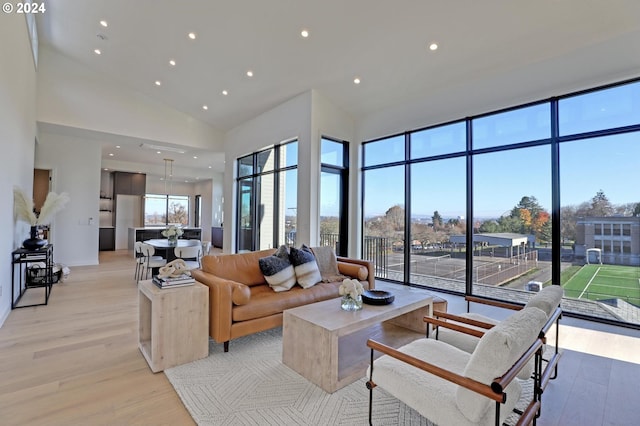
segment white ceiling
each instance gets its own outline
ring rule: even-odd
[[[369,115],[433,96],[440,111],[449,111],[454,119],[465,111],[458,93],[463,86],[476,89],[464,92],[469,105],[507,107],[517,102],[561,94],[556,91],[640,75],[640,0],[392,0],[227,0],[48,0],[46,13],[39,16],[39,42],[125,85],[203,121],[224,132],[305,91],[316,89],[358,121]],[[125,145],[126,155],[136,161],[149,162],[155,159],[138,148]],[[207,162],[215,162],[220,169],[221,154],[201,152],[197,169],[208,168]],[[504,93],[504,84],[518,82],[515,93]],[[103,150],[107,159],[117,142]],[[433,41],[440,45],[436,52],[427,48]],[[310,32],[308,39],[300,36],[302,28]],[[187,33],[196,32],[197,39],[189,40]],[[245,75],[249,69],[255,73],[251,79]],[[362,80],[358,86],[352,82],[356,76]],[[106,29],[100,25],[101,19],[108,22]],[[427,116],[423,125],[432,124]]]

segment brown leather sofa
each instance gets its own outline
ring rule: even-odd
[[[283,322],[283,310],[320,301],[339,297],[339,285],[343,282],[322,282],[306,289],[297,285],[287,291],[275,292],[268,285],[260,269],[258,259],[274,254],[275,249],[261,251],[203,257],[201,269],[192,270],[192,277],[209,287],[210,324],[209,322],[210,335],[216,342],[223,343],[227,353],[230,340],[239,337],[281,326]],[[373,289],[375,284],[373,264],[368,261],[338,257],[338,269],[341,274],[360,280],[365,288]]]

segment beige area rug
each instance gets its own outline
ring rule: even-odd
[[[279,328],[231,341],[229,353],[224,353],[222,345],[210,341],[210,353],[207,358],[166,370],[165,373],[191,415],[198,425],[346,425],[368,425],[368,394],[365,377],[332,394],[327,393],[281,363],[283,331]],[[378,387],[374,391],[374,402],[373,419],[375,425],[434,425],[413,410]],[[531,395],[532,389],[523,384],[523,393]]]

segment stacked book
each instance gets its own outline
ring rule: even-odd
[[[157,276],[157,275],[153,277],[153,283],[160,288],[164,289],[169,288],[192,285],[196,282],[191,276],[186,274],[183,274],[177,277],[161,277]]]

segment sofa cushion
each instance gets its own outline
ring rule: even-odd
[[[496,378],[501,377],[524,353],[535,341],[547,319],[545,314],[540,309],[532,307],[518,311],[489,330],[483,335],[471,356],[463,374],[465,376],[488,385]],[[475,422],[479,421],[493,405],[492,401],[481,395],[460,386],[456,394],[456,402],[460,410],[470,421]]]
[[[340,273],[349,277],[355,278],[361,281],[367,280],[368,276],[368,269],[361,265],[352,263],[342,262],[338,262],[338,268]]]
[[[250,286],[255,285],[266,284],[266,281],[259,266],[259,259],[272,254],[277,250],[273,249],[235,254],[210,255],[204,256],[201,261],[202,265],[201,269],[206,272],[210,273],[224,279],[235,281]]]
[[[296,283],[296,277],[293,266],[290,262],[288,249],[285,245],[281,245],[273,255],[262,258],[259,259],[259,266],[267,282],[272,289],[277,292],[286,291],[292,288]]]
[[[315,257],[311,251],[306,245],[302,245],[300,249],[296,249],[295,247],[291,247],[290,254],[291,263],[293,264],[297,281],[300,286],[306,289],[311,287],[323,280],[322,279]]]
[[[250,287],[251,293],[250,303],[240,306],[234,306],[232,312],[232,318],[233,322],[245,321],[264,318],[272,315],[281,314],[284,310],[325,300],[336,298],[336,306],[340,305],[338,288],[342,282],[326,283],[321,282],[307,289],[295,286],[289,291],[277,293],[272,290],[268,285],[256,286]]]

